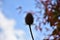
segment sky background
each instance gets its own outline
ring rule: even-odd
[[[35,5],[36,2],[34,0],[2,0],[2,2],[3,3],[1,8],[3,9],[3,13],[2,14],[8,19],[10,20],[10,19],[14,19],[14,20],[16,24],[15,25],[14,28],[15,30],[18,30],[18,32],[15,33],[19,34],[19,35],[22,34],[23,37],[21,38],[25,40],[26,39],[26,40],[31,40],[30,31],[29,31],[29,28],[28,25],[25,24],[25,15],[27,14],[24,12],[32,10],[35,12],[35,11],[39,11],[39,9],[35,7],[36,5]],[[33,32],[34,38],[35,40],[43,40],[43,39],[47,34],[51,33],[54,30],[50,27],[49,23],[46,23],[46,25],[44,25],[42,24],[43,32],[37,31],[35,30],[35,26],[34,25],[32,25],[32,32]],[[43,10],[41,13],[43,13],[40,15],[40,14],[36,13],[39,17],[41,17],[41,22],[43,19],[42,18],[44,13],[44,9],[40,9],[40,10]],[[19,10],[16,9],[20,6],[22,6],[22,10],[21,13],[19,14]],[[44,29],[44,27],[47,27],[50,28],[50,31],[49,31],[46,33],[46,30]],[[40,4],[44,8],[42,4]],[[34,21],[34,23],[38,24]],[[46,35],[44,36],[44,32]],[[16,35],[17,38],[19,37]],[[36,18],[36,16],[33,17]],[[20,33],[19,33],[20,30]],[[23,32],[22,32],[23,31]],[[24,35],[23,35],[24,34]],[[24,39],[25,38],[25,39]],[[21,40],[21,39],[20,39]]]

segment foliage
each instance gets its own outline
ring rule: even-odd
[[[45,0],[47,1],[39,0],[35,0],[38,4],[36,5],[40,4],[40,2],[44,5],[45,9],[44,17],[43,17],[45,20],[46,21],[42,23],[46,24],[46,22],[50,23],[51,28],[52,27],[56,27],[56,30],[55,28],[51,35],[54,37],[54,40],[59,40],[60,38],[59,39],[60,35],[60,0]],[[40,6],[36,6],[39,8],[40,10]],[[54,3],[51,2],[54,1]],[[48,17],[47,19],[45,18]],[[57,36],[58,34],[58,38]],[[47,39],[49,40],[49,38]]]

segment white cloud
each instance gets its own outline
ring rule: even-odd
[[[26,40],[25,33],[23,30],[14,30],[14,28],[16,21],[13,19],[7,19],[3,14],[1,10],[0,12],[0,28],[4,29],[3,30],[3,32],[4,33],[0,34],[0,40]],[[18,34],[19,38],[19,39],[16,38],[15,34],[15,32],[17,36]]]
[[[4,16],[2,12],[0,12],[0,26],[3,26],[1,27],[7,30],[12,29],[15,24],[15,20],[13,19],[8,19]]]
[[[17,36],[18,40],[26,40],[26,35],[25,31],[21,30],[16,30],[15,32],[16,34],[16,38]]]

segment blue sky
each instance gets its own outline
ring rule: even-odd
[[[25,30],[26,34],[27,32],[27,37],[30,37],[29,30],[28,26],[27,28],[24,22],[24,15],[26,14],[22,13],[25,11],[27,11],[35,8],[34,7],[33,4],[34,6],[34,1],[30,0],[31,1],[27,0],[4,0],[3,7],[5,17],[6,16],[9,18],[14,18],[15,19],[17,23],[16,24],[15,29],[21,29]],[[18,7],[21,6],[23,7],[23,11],[20,15],[19,14],[17,9],[16,11],[17,7]]]
[[[15,28],[16,30],[21,29],[25,31],[26,32],[26,36],[27,40],[30,38],[31,38],[29,30],[29,28],[25,23],[24,21],[25,19],[24,20],[26,13],[23,12],[27,11],[31,11],[29,10],[38,11],[40,9],[36,9],[35,6],[35,1],[33,0],[3,0],[3,11],[4,13],[3,14],[9,19],[14,19],[16,22]],[[42,40],[43,36],[44,37],[43,33],[46,33],[45,29],[43,27],[46,26],[44,27],[48,26],[49,29],[50,27],[50,26],[47,22],[46,24],[48,25],[44,25],[42,24],[42,28],[44,29],[43,32],[36,31],[34,28],[34,25],[32,25],[32,29],[35,40]],[[15,10],[20,6],[22,6],[22,12],[19,14],[18,10]],[[49,31],[47,34],[49,34],[51,32]],[[43,10],[42,14],[44,11],[44,9],[41,10]],[[44,16],[42,15],[44,14],[40,15],[40,16]],[[36,21],[35,23],[37,24]],[[52,27],[51,30],[52,32]],[[41,6],[42,6],[42,5],[41,4]]]

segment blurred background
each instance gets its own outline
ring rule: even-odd
[[[46,39],[51,40],[59,40],[60,38],[60,0],[0,0],[0,40],[32,40],[31,37],[28,25],[26,25],[25,21],[25,17],[29,11],[30,12],[31,12],[34,18],[34,22],[31,27],[32,28],[32,32],[34,37],[34,40],[48,40]]]

